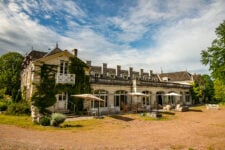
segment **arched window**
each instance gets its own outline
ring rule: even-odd
[[[158,91],[157,93],[156,91],[156,103],[160,105],[163,105],[164,97],[164,93],[166,92],[162,91]]]
[[[121,90],[117,91],[116,91],[114,95],[114,106],[120,106],[124,104],[125,106],[127,103],[127,91]]]
[[[100,107],[108,107],[108,91],[104,90],[99,89],[101,90],[96,90],[94,91],[94,95],[104,100],[104,103],[101,102],[100,105]],[[98,104],[96,103],[99,103],[95,101],[94,107],[98,106]]]

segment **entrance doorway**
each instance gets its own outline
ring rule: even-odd
[[[160,91],[162,92],[157,92],[156,95],[156,104],[163,106],[164,94],[164,92]]]

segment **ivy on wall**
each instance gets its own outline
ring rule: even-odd
[[[89,75],[85,75],[85,69],[88,69],[88,67],[83,61],[76,57],[70,57],[69,71],[71,74],[75,74],[75,83],[74,85],[68,84],[56,84],[55,80],[55,76],[57,71],[57,65],[54,65],[44,64],[40,66],[40,72],[37,73],[40,75],[40,83],[36,86],[37,90],[34,94],[31,99],[32,104],[37,107],[38,107],[40,111],[45,111],[46,108],[51,106],[55,104],[56,100],[56,99],[55,95],[59,93],[66,92],[67,92],[69,96],[68,97],[69,99],[68,108],[70,108],[71,102],[76,105],[76,110],[77,112],[82,110],[83,108],[83,99],[77,98],[71,96],[69,95],[75,94],[90,93],[91,91],[91,87],[89,81]]]
[[[89,81],[89,75],[85,75],[85,69],[88,69],[88,66],[83,61],[76,57],[71,57],[70,60],[69,67],[69,71],[71,74],[75,74],[75,83],[74,85],[68,84],[57,84],[56,87],[56,92],[58,93],[67,92],[68,94],[68,101],[69,101],[68,105],[68,109],[71,109],[69,110],[74,111],[72,104],[75,104],[76,108],[76,112],[82,111],[83,107],[83,99],[73,97],[70,95],[77,94],[90,93],[91,91],[91,87]]]
[[[57,65],[42,64],[40,67],[40,71],[35,73],[39,74],[40,78],[40,80],[39,84],[35,84],[36,86],[36,91],[31,98],[31,103],[38,108],[41,113],[44,113],[46,110],[46,108],[51,106],[55,104],[56,100],[55,93],[56,95],[57,91],[55,81],[55,75],[57,71]]]
[[[70,94],[77,94],[90,93],[91,91],[91,87],[89,81],[89,75],[85,75],[85,69],[88,69],[89,67],[83,61],[76,57],[71,57],[70,60],[69,69],[70,73],[71,73],[76,75],[75,83],[76,84],[72,86]],[[81,111],[83,108],[83,99],[72,97],[71,96],[69,100],[73,102],[76,105],[77,109],[76,111]]]

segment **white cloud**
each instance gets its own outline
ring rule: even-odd
[[[84,60],[91,60],[95,66],[103,63],[107,63],[109,67],[116,67],[116,65],[121,65],[123,70],[129,67],[133,67],[135,71],[142,68],[146,71],[152,69],[158,73],[162,66],[163,72],[172,71],[187,70],[191,72],[206,72],[206,67],[203,67],[200,62],[200,51],[207,48],[215,37],[214,30],[224,18],[225,10],[225,2],[222,0],[216,0],[209,4],[204,1],[195,1],[185,0],[183,1],[171,0],[160,2],[156,0],[148,1],[142,0],[138,1],[138,5],[130,8],[128,12],[124,12],[119,16],[108,18],[104,21],[101,17],[103,30],[106,28],[103,27],[110,25],[118,27],[123,32],[115,31],[108,31],[113,35],[114,39],[110,39],[94,30],[95,26],[91,27],[85,22],[84,18],[89,16],[73,1],[62,1],[52,4],[51,1],[43,1],[31,3],[25,0],[22,0],[20,4],[11,1],[7,6],[0,2],[0,16],[1,20],[0,29],[0,55],[9,50],[14,50],[22,52],[29,50],[33,45],[34,49],[43,50],[54,47],[56,41],[59,41],[59,46],[63,49],[79,48],[78,55]],[[65,18],[68,29],[70,30],[63,31],[63,34],[57,33],[53,27],[44,26],[30,16],[37,12],[41,13],[45,19],[50,19],[54,15]],[[150,48],[140,49],[131,47],[128,43],[141,39],[145,33],[149,31],[149,26],[153,23],[157,23],[161,25],[157,30],[156,35],[151,35],[156,42],[156,46]],[[71,19],[74,16],[84,24],[83,26]],[[112,43],[118,41],[124,44]]]
[[[45,20],[46,19],[50,19],[51,17],[51,15],[44,15]]]
[[[193,72],[201,70],[202,71],[207,72],[205,67],[200,63],[201,55],[200,57],[201,50],[205,49],[210,46],[213,39],[215,39],[215,34],[214,32],[216,27],[221,23],[224,18],[225,11],[223,7],[225,3],[221,1],[208,6],[208,10],[202,9],[199,14],[199,17],[191,18],[187,18],[181,19],[175,24],[160,29],[156,37],[158,44],[157,50],[153,51],[149,48],[149,53],[150,57],[147,61],[154,65],[159,67],[159,66],[163,67],[166,71],[173,70],[187,69],[188,71]]]

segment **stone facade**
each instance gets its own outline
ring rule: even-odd
[[[93,94],[105,100],[105,102],[101,104],[101,109],[112,107],[116,107],[118,111],[119,110],[123,110],[126,105],[138,104],[147,108],[153,107],[157,104],[163,105],[170,104],[175,104],[179,103],[184,104],[192,104],[191,96],[189,92],[190,84],[186,84],[187,80],[190,83],[192,80],[192,75],[186,72],[181,76],[181,73],[157,74],[150,70],[146,72],[142,69],[139,71],[134,71],[132,67],[131,67],[126,70],[119,65],[114,68],[108,68],[106,63],[103,63],[102,66],[93,66],[90,61],[85,62],[89,66],[89,70],[86,70],[86,74],[90,74],[90,81]],[[21,74],[21,87],[25,98],[29,100],[35,91],[34,83],[38,83],[40,79],[38,74],[34,73],[39,69],[38,65],[42,63],[58,65],[58,73],[62,78],[64,74],[68,77],[69,72],[64,70],[68,68],[69,58],[72,57],[77,57],[77,49],[72,50],[72,54],[66,50],[63,51],[57,47],[50,52],[46,53],[37,51],[33,51],[26,56],[23,65],[23,70]],[[57,99],[57,103],[52,107],[52,110],[57,111],[66,110],[68,102],[68,97],[67,93],[60,93],[56,95]],[[85,108],[94,107],[98,107],[98,103],[94,102],[85,102]],[[179,93],[182,96],[166,96],[164,95],[171,92]],[[144,93],[146,96],[141,96],[129,95],[133,92],[137,92]],[[180,80],[178,76],[182,77]],[[163,80],[167,78],[170,80]],[[74,77],[72,74],[70,77]],[[183,80],[186,83],[182,83]]]

